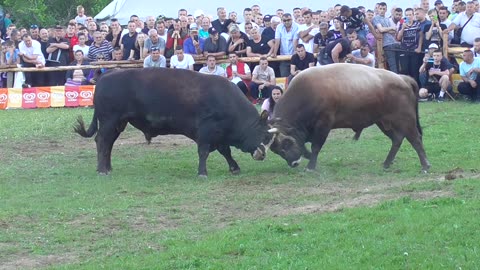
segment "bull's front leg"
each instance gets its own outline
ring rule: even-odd
[[[217,150],[223,155],[227,162],[229,166],[229,169],[232,174],[238,174],[240,173],[240,169],[237,163],[233,158],[231,154],[231,150],[229,146],[227,145],[220,145]]]
[[[199,159],[198,172],[198,176],[204,178],[206,178],[208,174],[207,175],[207,171],[206,162],[210,152],[210,145],[205,143],[198,143],[198,149],[197,147]]]
[[[326,130],[323,130],[319,132],[314,136],[314,140],[312,141],[311,150],[311,154],[309,162],[307,165],[306,170],[309,171],[314,171],[316,168],[318,155],[324,144],[329,133],[330,129]]]

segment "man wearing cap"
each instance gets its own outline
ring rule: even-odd
[[[275,39],[275,33],[277,26],[281,23],[281,19],[279,17],[275,16],[266,15],[264,18],[264,23],[266,27],[265,28],[263,32],[261,34],[263,39],[264,38],[265,38],[267,42]],[[265,21],[266,18],[269,21]]]
[[[211,55],[215,56],[216,57],[223,56],[226,54],[227,48],[227,43],[224,37],[218,34],[220,33],[213,27],[210,27],[208,31],[209,33],[209,38],[206,39],[204,43],[203,52],[204,56]]]
[[[437,2],[436,0],[434,4],[435,8],[436,12],[437,10],[437,15],[438,13],[440,9],[440,8],[444,6],[442,1],[440,0],[437,0]]]
[[[48,54],[46,61],[46,66],[51,67],[66,66],[69,62],[69,52],[70,44],[68,40],[64,36],[63,27],[58,24],[55,28],[55,37],[49,39],[46,50]],[[65,85],[66,71],[54,71],[47,73],[48,83],[49,86]]]
[[[161,53],[160,49],[156,47],[152,47],[150,50],[151,52],[144,60],[143,66],[144,68],[153,67],[158,68],[162,67],[166,67],[166,59]]]
[[[144,58],[150,54],[153,47],[157,48],[163,56],[165,49],[166,42],[162,39],[159,36],[156,29],[150,29],[148,33],[149,37],[145,40],[144,45],[144,51],[143,49],[144,55],[140,58]]]
[[[443,57],[442,50],[436,49],[433,53],[433,62],[428,58],[424,58],[423,64],[420,68],[420,73],[426,73],[427,79],[427,83],[419,91],[419,95],[422,99],[428,97],[428,93],[433,94],[437,97],[437,102],[443,102],[445,93],[451,85],[449,78],[450,72],[447,65],[441,61]],[[436,44],[433,43],[429,46],[436,45]]]
[[[196,23],[192,23],[191,25],[190,23],[190,33],[189,37],[185,40],[184,45],[184,52],[191,55],[195,59],[203,56],[202,51],[203,51],[204,43],[205,40],[200,38],[199,37],[197,24]]]

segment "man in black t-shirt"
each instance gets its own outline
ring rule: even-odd
[[[443,55],[442,50],[437,49],[433,53],[433,61],[427,56],[425,57],[422,65],[419,70],[421,73],[426,71],[428,80],[425,86],[419,90],[419,96],[422,98],[426,98],[430,95],[433,97],[437,97],[437,102],[443,102],[446,90],[450,87],[450,83],[449,76],[450,72],[446,63],[442,61]]]
[[[352,51],[358,49],[362,46],[362,42],[358,39],[351,42],[346,38],[342,38],[333,41],[327,44],[325,48],[321,50],[318,56],[320,65],[325,65],[342,62]]]
[[[354,29],[360,37],[365,38],[367,33],[365,29],[365,23],[369,23],[366,19],[366,15],[357,8],[351,8],[345,5],[341,7],[340,12],[340,17],[337,18],[346,25],[346,29]]]
[[[65,66],[69,64],[69,52],[70,44],[68,40],[64,36],[64,30],[62,26],[58,25],[55,28],[55,36],[49,39],[47,45],[46,51],[48,54],[46,60],[46,67],[52,67]],[[48,82],[48,86],[55,86],[64,85],[65,83],[66,71],[54,71],[47,74]]]
[[[291,79],[302,71],[306,69],[315,65],[316,61],[315,56],[311,53],[306,51],[304,45],[299,43],[296,47],[296,54],[292,55],[291,59],[290,70],[290,74],[288,78],[288,81],[292,80]]]

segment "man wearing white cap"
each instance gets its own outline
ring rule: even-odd
[[[203,56],[202,53],[204,45],[204,39],[199,38],[197,23],[193,23],[191,24],[190,25],[190,33],[189,38],[187,38],[184,42],[184,52],[188,54],[192,55],[193,58],[197,58]]]
[[[450,73],[448,65],[444,62],[442,62],[443,52],[439,50],[437,45],[432,43],[429,47],[429,50],[434,49],[432,56],[433,60],[428,54],[424,59],[423,63],[419,71],[421,73],[426,73],[427,81],[425,85],[419,90],[419,96],[422,98],[427,98],[429,94],[434,95],[433,97],[437,97],[437,102],[443,102],[446,91],[450,88],[450,82],[449,77]]]

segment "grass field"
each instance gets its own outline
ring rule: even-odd
[[[154,138],[151,145],[146,145],[140,132],[130,127],[117,139],[112,156],[113,174],[99,177],[96,173],[96,152],[94,140],[81,138],[71,131],[78,114],[90,122],[93,110],[85,108],[70,109],[20,110],[0,111],[0,269],[236,269],[480,269],[480,142],[480,106],[457,102],[421,103],[420,110],[426,151],[432,166],[429,174],[420,174],[420,165],[414,149],[405,141],[392,168],[384,171],[381,165],[390,147],[390,141],[375,127],[365,130],[358,142],[352,141],[353,131],[337,130],[332,132],[319,157],[318,172],[304,173],[305,160],[299,168],[289,168],[284,160],[271,153],[264,162],[253,161],[249,154],[233,151],[243,172],[238,176],[230,176],[226,163],[219,153],[212,153],[208,161],[209,179],[196,178],[197,158],[195,145],[183,136],[166,136]]]

